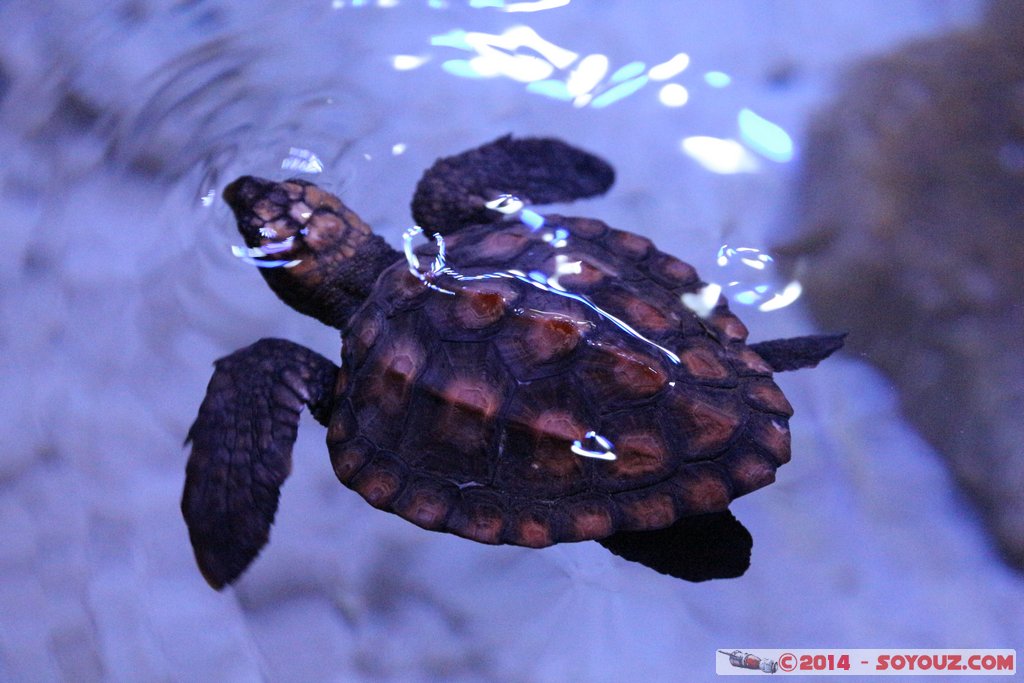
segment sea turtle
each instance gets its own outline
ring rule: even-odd
[[[569,201],[606,192],[615,176],[607,162],[556,139],[507,137],[436,162],[419,181],[412,205],[414,219],[433,240],[404,255],[391,247],[335,196],[302,179],[277,182],[245,176],[229,184],[222,195],[233,210],[251,258],[275,293],[292,307],[342,331],[341,366],[289,340],[264,339],[219,360],[187,440],[192,444],[181,505],[198,564],[206,580],[217,590],[240,576],[268,540],[303,406],[325,425],[332,466],[339,480],[374,505],[430,530],[450,532],[482,543],[542,547],[562,542],[596,540],[617,555],[687,581],[739,576],[748,568],[752,537],[726,508],[732,499],[773,482],[776,468],[790,459],[789,403],[772,379],[772,372],[814,366],[842,345],[842,335],[804,337],[746,345],[747,330],[721,296],[709,310],[696,311],[684,302],[705,290],[693,267],[656,249],[648,238],[611,228],[599,220],[539,214],[515,206]]]

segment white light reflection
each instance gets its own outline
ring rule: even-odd
[[[411,70],[420,67],[429,60],[429,56],[403,55],[396,55],[392,57],[392,65],[394,69],[401,71]]]
[[[320,173],[324,170],[323,164],[319,158],[312,152],[306,149],[293,147],[289,149],[289,154],[281,163],[281,168],[285,170],[290,170],[313,174]]]
[[[569,75],[565,85],[570,95],[577,97],[588,93],[599,84],[608,71],[609,63],[607,56],[600,54],[592,54],[583,58],[576,67]]]
[[[692,136],[684,139],[681,144],[682,150],[708,170],[720,174],[731,174],[749,172],[756,172],[760,167],[757,159],[742,145],[737,140],[702,136]]]
[[[260,260],[264,257],[290,249],[294,240],[294,235],[278,243],[272,243],[259,247],[251,248],[235,245],[230,246],[233,255],[248,264],[261,268],[276,268],[280,267],[289,268],[299,265],[302,260]]]
[[[512,215],[522,210],[525,205],[519,198],[509,194],[501,194],[496,199],[485,202],[485,207],[499,212],[506,215]]]
[[[397,143],[392,146],[391,151],[392,155],[396,155],[395,156],[403,154],[407,150],[407,145],[404,143]]]
[[[759,310],[764,312],[768,312],[780,309],[790,305],[798,299],[802,293],[802,286],[799,282],[794,280],[785,286],[782,292],[776,294],[770,299],[757,306]]]
[[[207,193],[201,197],[201,202],[202,206],[206,207],[210,206],[214,203],[216,196],[216,191],[212,189]]]
[[[780,126],[767,120],[747,108],[741,110],[738,116],[738,121],[741,137],[756,151],[771,160],[779,162],[788,162],[793,158],[794,146],[791,138]]]
[[[576,454],[582,456],[609,461],[613,461],[617,459],[616,455],[612,450],[614,447],[610,440],[594,431],[588,431],[583,441],[576,439],[571,447],[571,451]]]
[[[674,77],[686,69],[690,62],[689,56],[684,53],[679,53],[669,60],[660,64],[654,66],[649,70],[648,74],[651,79],[657,81],[662,81]]]
[[[504,7],[504,11],[509,12],[533,12],[559,8],[564,7],[570,4],[571,0],[535,0],[531,2],[514,2]]]
[[[659,91],[659,101],[664,105],[668,107],[680,107],[686,104],[689,98],[689,94],[686,88],[680,84],[670,83],[663,86]]]
[[[638,91],[651,80],[664,80],[682,71],[689,64],[689,57],[682,53],[644,73],[647,65],[640,61],[630,62],[612,71],[609,58],[602,54],[590,54],[580,60],[577,53],[560,47],[542,38],[529,26],[513,26],[499,35],[455,30],[431,37],[431,45],[477,53],[466,58],[445,60],[440,64],[444,70],[459,77],[476,79],[503,76],[525,84],[528,91],[563,101],[571,101],[575,107],[605,107]],[[681,91],[677,88],[668,90],[669,100],[679,102]],[[540,7],[540,3],[518,3],[524,5]]]
[[[568,291],[559,282],[560,277],[564,275],[582,274],[582,260],[570,261],[565,254],[557,254],[555,257],[555,268],[556,272],[553,276],[545,278],[546,283],[553,288],[562,292]]]
[[[485,202],[485,207],[499,212],[505,215],[516,218],[535,231],[543,227],[545,220],[542,215],[525,207],[525,203],[516,196],[509,194],[501,194],[496,199]]]
[[[494,47],[509,50],[515,50],[521,48],[530,48],[539,54],[556,68],[561,69],[567,68],[578,59],[578,53],[562,48],[544,39],[531,28],[527,26],[520,25],[511,27],[498,36],[482,33],[474,32],[466,34],[466,40],[469,46],[479,50]]]
[[[694,293],[684,293],[681,297],[681,301],[685,306],[689,308],[701,318],[707,318],[717,304],[722,291],[722,287],[714,283],[710,283]]]

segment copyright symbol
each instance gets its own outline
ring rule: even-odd
[[[791,653],[786,652],[781,655],[778,660],[778,665],[780,669],[786,672],[790,672],[796,670],[797,658]]]

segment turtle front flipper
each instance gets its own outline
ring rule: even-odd
[[[500,219],[502,214],[486,207],[487,203],[505,195],[513,195],[526,204],[542,204],[559,203],[602,194],[614,183],[614,170],[609,164],[597,157],[553,138],[526,138],[514,139],[509,135],[472,150],[436,161],[418,183],[412,204],[413,220],[427,232],[445,235],[468,225],[492,223]]]
[[[192,442],[181,506],[199,568],[208,583],[217,590],[237,579],[266,543],[278,505],[279,489],[291,471],[291,454],[301,410],[307,404],[315,418],[325,426],[330,416],[338,367],[324,357],[304,347],[285,340],[264,339],[217,361],[204,399],[185,443]]]
[[[775,372],[789,371],[816,366],[820,362],[842,347],[847,333],[829,335],[816,335],[774,340],[749,345],[749,348],[763,358]]]
[[[720,512],[682,517],[670,527],[647,531],[621,531],[598,541],[606,548],[622,558],[642,564],[664,574],[694,582],[723,578],[734,578],[742,575],[749,566],[753,540],[750,534],[728,509]]]

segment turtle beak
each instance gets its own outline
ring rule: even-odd
[[[245,207],[251,207],[259,196],[263,195],[272,184],[270,181],[252,176],[242,176],[225,187],[222,196],[236,214]]]

